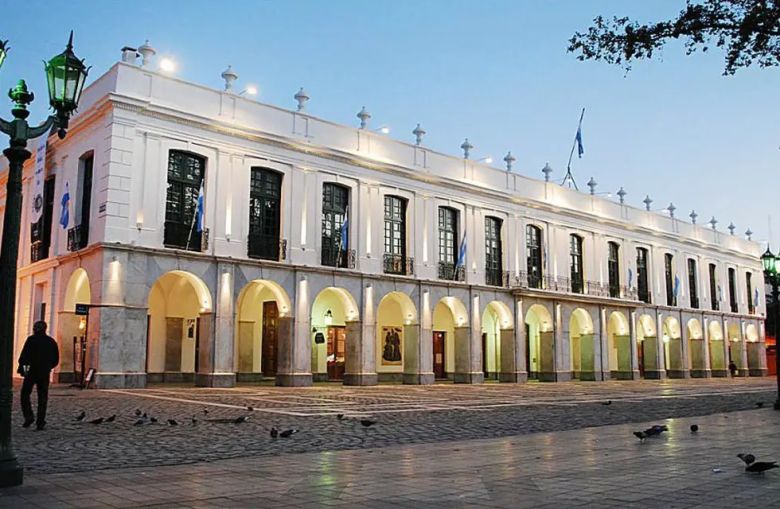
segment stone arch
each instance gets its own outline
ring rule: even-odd
[[[312,367],[315,379],[339,381],[343,380],[345,384],[352,384],[356,381],[345,375],[359,373],[359,366],[352,366],[353,359],[347,355],[353,342],[357,342],[358,349],[352,348],[353,353],[359,351],[362,334],[360,328],[360,319],[359,308],[355,299],[349,291],[340,287],[328,287],[321,290],[313,301],[311,308],[310,322],[312,329]]]
[[[481,318],[482,352],[483,371],[485,378],[498,379],[502,364],[501,357],[501,346],[503,342],[513,339],[514,331],[512,312],[506,304],[497,300],[493,300],[486,305]]]
[[[292,305],[288,294],[278,283],[268,280],[259,279],[248,282],[239,293],[236,304],[235,343],[234,348],[235,355],[234,368],[237,374],[237,380],[242,382],[257,381],[265,377],[275,377],[277,370],[280,351],[289,351],[292,338],[291,315]]]
[[[696,377],[705,377],[707,368],[706,363],[706,352],[704,340],[703,329],[700,321],[695,318],[691,318],[686,322],[687,339],[691,376]]]
[[[63,304],[63,310],[69,312],[75,312],[75,306],[78,302],[87,304],[91,303],[91,293],[89,279],[88,275],[85,269],[81,268],[77,268],[71,275],[67,283]]]
[[[722,325],[720,320],[711,320],[707,327],[709,341],[710,359],[710,368],[713,376],[717,376],[724,377],[728,375],[725,351],[726,345],[724,341],[724,335]]]
[[[764,345],[760,343],[760,339],[758,330],[755,324],[750,323],[745,326],[745,345],[747,357],[747,364],[748,374],[751,376],[763,376],[765,373],[761,365],[762,356],[765,355]]]
[[[675,317],[669,316],[663,321],[662,339],[664,346],[664,354],[665,368],[670,378],[680,378],[684,377],[684,368],[682,348],[681,330],[679,321]]]
[[[207,361],[201,354],[209,351],[213,327],[212,302],[209,290],[201,279],[189,272],[178,270],[173,270],[161,275],[150,288],[147,301],[148,315],[146,368],[148,382],[193,382],[202,360]]]
[[[417,345],[419,338],[419,325],[417,308],[411,298],[406,293],[399,291],[393,291],[384,295],[377,306],[376,317],[375,347],[377,372],[379,380],[402,382],[404,372],[411,372],[411,366],[416,366]]]
[[[469,356],[469,344],[470,338],[469,315],[464,304],[457,297],[445,296],[440,299],[434,308],[432,318],[434,369],[435,376],[442,378],[442,368],[444,376],[459,381],[464,381],[464,375],[470,372],[468,364]]]
[[[554,321],[548,308],[540,304],[534,304],[529,307],[524,318],[527,342],[526,349],[526,360],[529,377],[547,381],[556,381],[554,339]]]
[[[641,376],[647,378],[660,378],[660,368],[658,356],[658,341],[655,320],[651,315],[645,314],[641,314],[637,321],[637,346],[638,368]]]
[[[569,342],[572,377],[584,380],[596,380],[595,371],[595,357],[594,328],[593,321],[588,311],[582,308],[576,308],[571,314],[569,320]]]
[[[607,327],[610,377],[618,379],[633,379],[633,374],[632,347],[630,333],[630,326],[627,318],[623,312],[615,311],[609,315]]]
[[[748,324],[745,329],[745,335],[746,341],[751,342],[759,342],[759,336],[757,328],[754,324]]]

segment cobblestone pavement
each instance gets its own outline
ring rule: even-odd
[[[581,507],[618,508],[763,508],[780,506],[780,469],[760,475],[746,473],[736,453],[749,451],[761,460],[780,460],[780,442],[776,437],[780,420],[780,412],[766,409],[714,414],[704,417],[682,418],[490,439],[393,446],[371,449],[292,454],[279,457],[255,456],[206,463],[55,474],[27,473],[25,486],[0,491],[0,507],[90,508],[95,507],[262,507],[295,508],[346,507],[375,508],[463,508],[467,507],[556,508]],[[664,422],[670,432],[639,442],[631,432]],[[311,428],[288,440],[277,439],[278,443],[290,444],[312,432]],[[688,431],[691,423],[700,425],[697,434]]]
[[[73,472],[122,467],[172,465],[253,456],[380,447],[394,445],[502,437],[533,433],[751,409],[761,400],[769,406],[774,399],[774,379],[765,378],[586,383],[551,383],[417,386],[386,385],[352,388],[335,385],[320,385],[310,388],[278,388],[270,386],[246,386],[229,389],[203,389],[163,386],[143,390],[87,391],[55,387],[51,392],[48,428],[42,432],[21,428],[21,414],[15,410],[14,444],[18,456],[28,473]],[[273,425],[280,429],[297,428],[301,431],[288,440],[272,440],[268,432]],[[134,425],[136,408],[159,419],[157,424]],[[115,422],[94,425],[87,421],[116,414]],[[358,420],[365,415],[379,422],[365,429]],[[220,422],[244,415],[250,416],[246,423]],[[79,423],[74,417],[84,409],[87,417]],[[176,419],[178,426],[166,425],[167,419]],[[342,422],[334,417],[341,412],[347,416]]]

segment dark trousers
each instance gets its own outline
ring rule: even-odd
[[[45,424],[45,420],[48,400],[49,380],[49,375],[36,377],[30,376],[25,377],[23,383],[21,390],[21,402],[22,410],[25,421],[32,421],[35,417],[32,410],[31,397],[33,386],[37,386],[37,425],[41,425]]]

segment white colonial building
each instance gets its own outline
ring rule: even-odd
[[[85,369],[94,368],[98,387],[140,387],[152,382],[174,381],[221,387],[273,377],[279,385],[307,385],[318,380],[343,380],[345,384],[368,385],[384,380],[423,385],[445,378],[460,382],[547,380],[590,380],[725,376],[731,359],[744,377],[764,375],[764,302],[753,294],[764,285],[758,244],[721,231],[641,209],[531,178],[506,170],[426,149],[420,126],[409,144],[370,130],[334,124],[306,113],[306,93],[297,93],[298,111],[291,111],[170,77],[135,63],[134,52],[87,87],[66,139],[48,139],[43,219],[30,225],[33,161],[25,168],[23,222],[17,297],[17,352],[35,319],[46,319],[63,352],[58,379],[66,381],[81,371],[79,338],[85,336]],[[64,200],[69,216],[66,228],[59,225]],[[7,171],[0,173],[0,188],[4,194]]]

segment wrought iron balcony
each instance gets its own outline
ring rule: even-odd
[[[697,296],[690,296],[690,307],[694,309],[698,309],[700,306],[699,300]]]
[[[207,249],[208,243],[208,228],[201,232],[197,232],[193,225],[188,225],[177,222],[170,221],[166,221],[164,225],[164,246],[167,247],[192,251],[199,252]]]
[[[732,313],[738,313],[738,306],[736,302],[732,301],[731,303],[730,301],[730,308]]]
[[[82,225],[77,225],[67,231],[67,246],[69,251],[73,252],[85,248],[88,244],[88,229],[82,228]]]
[[[461,266],[455,266],[455,264],[443,262],[438,262],[438,278],[444,280],[457,281],[461,282],[465,281],[465,267]]]
[[[259,234],[254,234],[250,233],[248,236],[248,257],[276,261],[283,261],[287,259],[287,239],[279,239],[275,236],[271,236]]]
[[[49,246],[42,241],[38,241],[31,244],[31,264],[41,260],[48,258],[49,250]]]
[[[384,254],[383,265],[384,273],[389,274],[403,275],[410,276],[414,274],[414,258],[393,254]]]
[[[506,278],[506,273],[499,269],[486,267],[485,270],[485,281],[486,285],[495,286],[507,286],[508,282]]]
[[[339,268],[355,269],[356,265],[356,254],[355,250],[331,249],[333,250],[323,250],[321,254],[321,265]]]

